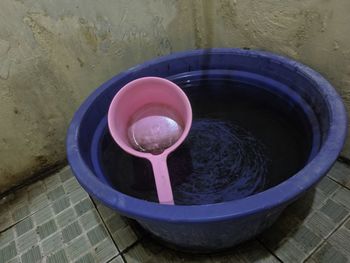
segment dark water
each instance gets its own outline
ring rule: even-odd
[[[305,165],[310,149],[311,134],[301,121],[303,117],[295,106],[261,89],[254,87],[226,81],[210,81],[198,83],[181,84],[190,99],[193,110],[193,124],[189,135],[184,144],[169,157],[168,164],[176,204],[206,204],[238,199],[262,191],[283,181],[297,172]],[[106,129],[100,145],[101,149],[100,163],[104,174],[114,188],[129,195],[157,202],[157,199],[151,165],[148,161],[131,156],[125,153],[116,145]]]

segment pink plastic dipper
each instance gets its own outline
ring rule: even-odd
[[[190,103],[186,95],[177,85],[170,81],[162,78],[154,77],[143,77],[135,80],[125,85],[114,97],[110,105],[108,113],[108,123],[110,132],[115,141],[122,149],[128,153],[138,157],[148,159],[152,165],[156,186],[159,202],[162,204],[174,204],[172,189],[167,164],[167,157],[172,152],[182,143],[188,134],[192,123],[192,111]]]

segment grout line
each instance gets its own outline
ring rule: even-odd
[[[116,258],[116,257],[121,256],[124,262],[128,262],[127,261],[125,258],[124,253],[125,253],[138,244],[142,242],[141,241],[148,235],[143,235],[142,237],[138,237],[138,239],[132,244],[125,248],[124,249],[123,251],[120,250],[115,240],[114,240],[110,231],[106,224],[104,219],[100,213],[100,212],[93,198],[90,197],[90,194],[89,197],[93,204],[97,212],[100,217],[102,222],[106,229],[108,233],[108,234],[112,240],[119,252],[118,255],[117,255],[108,261],[106,262],[109,262]],[[117,213],[116,211],[115,213]]]
[[[33,212],[31,212],[27,215],[21,219],[14,222],[8,227],[4,229],[0,230],[0,234],[4,232],[10,228],[14,227],[21,222],[26,219],[33,216],[35,214],[43,209],[44,209],[51,205],[51,203],[41,208],[40,209]]]
[[[326,236],[322,241],[312,252],[312,253],[305,258],[303,262],[305,262],[314,255],[317,250],[326,242],[327,242],[327,241],[337,230],[343,226],[346,221],[350,218],[350,215],[348,215],[348,216],[344,218],[342,222],[335,228],[331,231],[331,233]]]
[[[113,241],[113,242],[116,246],[119,252],[118,256],[119,255],[123,256],[122,254],[129,250],[129,249],[133,247],[137,244],[141,242],[144,238],[148,236],[147,234],[141,236],[137,236],[137,240],[132,244],[128,246],[121,251],[118,246],[114,239],[113,238],[111,233],[106,224],[104,219],[100,213],[96,204],[93,198],[90,197],[90,194],[89,197],[92,201],[94,205],[94,206],[98,213],[100,217],[102,222],[107,230],[109,235]],[[121,216],[118,212],[114,212]],[[129,222],[128,225],[130,226]]]
[[[105,262],[108,263],[120,256],[122,257],[124,263],[125,262],[126,262],[121,253],[113,257],[107,261]]]
[[[149,236],[147,235],[143,235],[142,237],[138,237],[138,239],[133,243],[125,248],[124,249],[122,252],[120,252],[124,259],[124,253],[128,252],[131,249],[140,243],[145,239],[147,239],[145,238]],[[126,260],[125,261],[126,263]]]
[[[16,225],[17,224],[27,218],[24,218],[19,221],[13,224],[12,224],[4,229],[0,231],[0,235],[1,234],[4,232],[5,232]]]
[[[119,254],[113,257],[107,261],[105,262],[108,263],[115,259],[119,256]]]
[[[121,255],[123,256],[124,259],[124,254],[126,253],[131,249],[143,241],[146,237],[147,236],[143,236],[140,238],[135,242],[129,246],[124,249],[122,253],[121,251]],[[126,260],[125,261],[126,263]]]
[[[123,261],[126,263],[127,263],[127,259],[126,261],[124,254],[122,253],[119,255],[121,256]]]
[[[327,177],[342,187],[348,190],[350,190],[350,188],[348,186],[344,185],[338,181],[331,177],[327,175]]]
[[[344,164],[349,167],[350,167],[350,159],[346,157],[340,156],[337,158],[337,162],[338,160],[339,162]]]
[[[340,224],[324,239],[326,240],[332,235],[341,227],[343,226],[346,221],[350,218],[350,215],[348,215],[348,216],[344,218]]]
[[[317,245],[314,249],[302,262],[305,262],[310,259],[321,246],[326,242],[327,238],[325,239],[323,239],[318,246]]]
[[[23,221],[28,218],[31,217],[39,211],[49,206],[51,204],[47,205],[44,207],[34,212],[29,214],[21,219],[11,224],[11,225],[0,231],[0,234],[4,232],[5,232],[11,228],[15,227],[15,226]]]
[[[265,249],[278,260],[278,261],[283,263],[283,261],[274,253],[273,252],[269,247],[268,247],[257,237],[256,239],[261,246]]]
[[[118,254],[117,256],[116,254],[116,258],[119,254],[120,256],[122,252],[120,250],[116,242],[113,238],[111,233],[105,221],[97,207],[97,206],[94,200],[90,196],[89,194],[88,196],[92,202],[98,214],[101,219],[101,221],[105,227],[105,229],[106,229],[109,236],[116,247],[119,253]]]

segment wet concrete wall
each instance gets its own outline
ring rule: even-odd
[[[51,166],[65,159],[65,148],[64,143],[66,130],[74,112],[84,99],[99,85],[119,72],[148,59],[178,51],[196,48],[195,41],[197,26],[194,21],[195,8],[192,1],[152,0],[105,0],[101,1],[91,0],[61,0],[57,1],[35,0],[1,0],[0,5],[0,118],[1,122],[0,137],[0,193],[21,182],[43,168]]]

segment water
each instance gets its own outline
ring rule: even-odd
[[[198,119],[193,122],[191,133],[187,139],[187,144],[182,150],[184,155],[188,154],[192,159],[190,171],[192,172],[181,180],[174,188],[174,194],[177,204],[189,204],[216,203],[236,199],[237,196],[247,196],[255,192],[261,191],[265,184],[267,172],[267,168],[269,160],[265,153],[264,146],[251,134],[239,126],[230,122],[212,119]]]
[[[131,117],[131,121],[128,130],[128,135],[129,141],[133,148],[139,151],[152,153],[153,154],[159,154],[174,144],[181,136],[183,132],[183,128],[176,119],[177,114],[169,108],[167,106],[150,104],[152,105],[147,105],[138,111]]]
[[[311,134],[304,122],[300,121],[302,117],[300,111],[289,103],[261,89],[232,81],[213,80],[178,84],[183,87],[191,102],[193,113],[193,124],[187,139],[168,159],[168,165],[173,188],[175,203],[187,205],[215,203],[238,199],[254,194],[276,185],[293,175],[305,165],[310,150]],[[121,150],[114,142],[107,130],[101,140],[101,163],[104,174],[113,187],[126,194],[158,203],[151,166],[148,161],[128,155]]]

